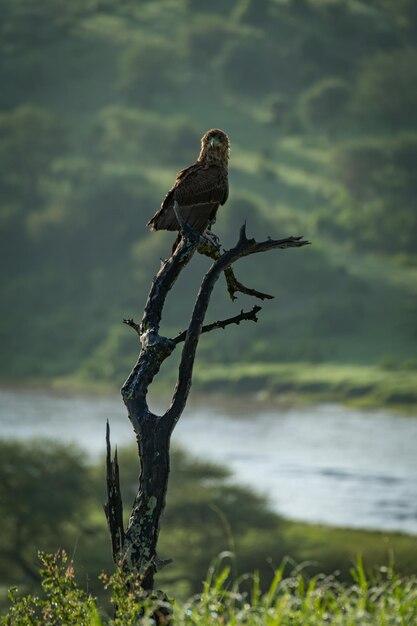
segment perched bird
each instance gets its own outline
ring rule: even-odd
[[[210,239],[210,227],[214,222],[219,205],[223,205],[228,197],[228,162],[230,146],[228,136],[222,131],[218,129],[211,129],[204,134],[201,140],[201,149],[197,161],[189,167],[180,171],[173,186],[168,192],[158,211],[147,224],[153,230],[160,230],[179,231],[180,227],[173,208],[175,200],[177,201],[180,218],[192,229]],[[179,234],[173,246],[173,252],[181,239]]]

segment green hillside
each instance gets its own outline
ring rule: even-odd
[[[1,377],[4,381],[97,380],[118,387],[134,362],[137,345],[130,331],[120,323],[123,316],[139,319],[152,277],[169,251],[173,235],[149,232],[145,226],[180,169],[196,159],[201,134],[210,127],[221,127],[231,137],[230,200],[219,212],[215,230],[226,248],[235,242],[240,224],[246,219],[249,234],[260,238],[302,234],[314,244],[301,250],[282,251],[242,261],[235,271],[243,283],[274,294],[275,300],[264,303],[259,322],[202,337],[197,362],[196,389],[262,389],[415,408],[417,404],[417,212],[415,207],[417,148],[417,12],[413,1],[295,0],[236,0],[208,3],[197,0],[167,0],[115,3],[107,1],[3,0],[0,33],[0,131],[0,263],[2,294],[0,305]],[[168,301],[164,332],[174,334],[185,327],[207,259],[195,258]],[[208,313],[209,321],[235,314],[250,302],[242,297],[232,305],[220,281]],[[166,382],[175,375],[167,369]]]

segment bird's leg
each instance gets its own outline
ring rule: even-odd
[[[212,247],[219,251],[220,251],[220,241],[217,235],[214,234],[211,230],[210,226],[209,225],[201,235],[203,247],[205,243],[211,244],[211,248]]]
[[[182,234],[186,235],[193,231],[192,230],[189,226],[184,220],[181,214],[179,205],[177,201],[175,200],[173,204],[173,210],[174,212],[179,225],[179,229]]]
[[[197,251],[201,254],[206,256],[216,261],[220,258],[221,254],[220,249],[220,245],[217,243],[218,239],[216,236],[216,244],[210,239],[201,234],[200,238],[200,242]]]
[[[200,235],[195,230],[191,228],[188,224],[183,218],[180,211],[180,208],[177,201],[175,199],[173,206],[173,210],[179,225],[179,231],[180,235],[192,240],[198,239]],[[173,252],[174,252],[179,242],[177,237],[175,244],[174,242]]]

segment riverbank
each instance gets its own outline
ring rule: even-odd
[[[259,363],[237,364],[231,366],[218,364],[196,370],[194,381],[203,391],[220,390],[231,394],[256,393],[260,399],[271,400],[281,398],[282,401],[313,404],[328,402],[336,402],[345,405],[366,408],[383,408],[412,413],[417,411],[417,369],[391,369],[373,366],[349,365],[334,363],[313,364],[302,363]]]
[[[349,365],[334,363],[309,363],[305,362],[283,363],[249,363],[196,365],[193,380],[191,400],[209,396],[210,402],[232,404],[243,395],[246,402],[265,407],[284,407],[314,405],[325,403],[335,403],[358,408],[383,408],[406,414],[417,414],[417,368],[396,368],[392,365],[385,366]],[[26,388],[73,393],[112,395],[118,392],[124,380],[113,381],[92,379],[77,374],[70,376],[44,379],[2,380],[0,386],[4,388]],[[155,382],[152,387],[158,397],[169,397],[175,383],[174,377],[170,374]]]

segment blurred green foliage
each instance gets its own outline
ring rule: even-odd
[[[399,534],[339,529],[288,521],[272,512],[266,499],[235,483],[226,468],[193,458],[179,449],[174,448],[167,503],[157,550],[161,558],[172,558],[174,562],[158,573],[158,585],[179,599],[199,592],[213,558],[224,551],[234,553],[231,575],[234,580],[247,572],[259,571],[261,589],[266,589],[273,579],[275,567],[286,557],[296,562],[309,561],[308,573],[330,574],[338,569],[342,580],[348,580],[351,564],[359,553],[363,555],[369,567],[384,565],[389,558],[394,558],[397,571],[402,574],[410,574],[415,570],[416,548],[414,538]],[[3,530],[0,542],[1,601],[10,585],[18,587],[19,594],[39,588],[38,551],[54,551],[64,549],[76,565],[78,581],[94,593],[104,594],[97,576],[103,571],[111,572],[113,568],[109,537],[102,505],[106,499],[104,461],[85,461],[80,451],[48,440],[23,443],[0,441],[0,468],[3,479],[0,491],[0,512]],[[132,447],[119,450],[123,498],[127,515],[136,494],[139,469],[137,450]]]
[[[38,581],[36,562],[37,546],[41,546],[46,550],[55,550],[61,542],[70,543],[75,540],[74,527],[82,527],[86,501],[93,494],[89,489],[88,470],[81,453],[66,446],[49,441],[37,441],[24,444],[16,442],[0,441],[0,463],[2,479],[0,487],[0,503],[2,523],[2,532],[0,542],[0,568],[2,581],[18,581],[24,579],[31,583]]]
[[[136,104],[141,103],[152,105],[157,98],[168,94],[171,95],[174,90],[179,87],[179,79],[181,75],[180,56],[174,42],[169,42],[165,38],[145,40],[141,38],[133,43],[121,56],[120,77],[120,88],[127,96],[129,100]]]
[[[350,89],[348,83],[342,80],[335,78],[327,78],[319,81],[300,95],[299,100],[299,115],[301,120],[310,131],[321,130],[331,133],[335,133],[339,130],[343,133],[346,129],[346,116],[350,95]]]
[[[244,345],[238,328],[201,338],[197,367],[204,373],[210,363],[269,362],[332,363],[377,366],[388,359],[400,367],[414,357],[416,344],[416,213],[415,209],[417,18],[414,1],[292,0],[238,0],[208,4],[195,0],[166,0],[114,3],[107,0],[33,3],[29,0],[4,0],[0,28],[0,80],[7,87],[0,92],[0,269],[3,294],[0,303],[1,375],[2,379],[74,377],[79,381],[94,379],[119,385],[134,361],[136,344],[128,329],[116,326],[123,317],[138,318],[160,258],[168,255],[172,236],[149,233],[145,226],[174,180],[176,172],[197,158],[200,136],[208,127],[221,127],[231,135],[230,200],[219,212],[215,229],[227,248],[234,244],[241,223],[247,219],[249,234],[260,238],[302,233],[315,243],[312,248],[241,261],[235,271],[243,283],[274,294],[277,300],[265,304],[260,325],[246,325]],[[173,334],[185,327],[206,260],[194,259],[167,305],[164,333]],[[211,320],[236,314],[220,281],[208,315]],[[239,309],[248,304],[246,297],[238,299]]]
[[[333,163],[335,174],[343,183],[344,191],[337,206],[336,218],[326,213],[326,217],[321,224],[328,224],[331,230],[337,229],[340,237],[354,239],[357,246],[363,245],[381,253],[408,256],[410,263],[417,254],[417,213],[414,209],[417,190],[417,180],[415,175],[417,164],[417,134],[409,134],[390,139],[357,140],[338,149],[334,153]]]
[[[352,100],[352,107],[362,124],[365,124],[372,129],[394,131],[410,129],[415,129],[417,124],[416,99],[417,67],[417,48],[407,47],[394,50],[379,52],[364,61],[358,75],[356,88]]]

